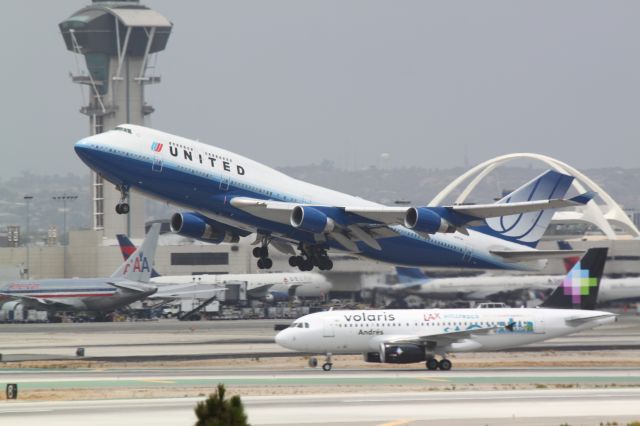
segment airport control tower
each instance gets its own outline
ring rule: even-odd
[[[87,104],[79,110],[90,118],[90,135],[110,130],[122,123],[144,124],[145,118],[155,110],[145,102],[144,90],[146,85],[159,82],[161,78],[151,75],[150,56],[165,49],[173,24],[159,13],[141,4],[136,0],[93,0],[92,4],[76,12],[59,24],[67,49],[84,57],[87,72],[72,76],[73,82],[87,86],[89,95]],[[117,214],[114,209],[120,198],[120,191],[91,171],[92,215],[93,229],[103,230],[106,237],[113,237],[120,232],[135,237],[142,237],[144,233],[144,200],[141,195],[132,192],[129,198],[130,214]]]

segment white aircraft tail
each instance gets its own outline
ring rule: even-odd
[[[110,276],[113,277],[121,277],[132,281],[145,282],[149,282],[154,263],[155,256],[160,230],[160,223],[154,223],[150,228],[142,245]]]

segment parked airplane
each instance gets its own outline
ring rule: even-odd
[[[154,260],[160,228],[160,224],[154,224],[150,229],[141,247],[108,278],[83,278],[61,279],[25,280],[9,282],[0,288],[0,294],[14,299],[19,299],[28,307],[38,309],[45,309],[55,311],[88,311],[104,313],[109,312],[138,300],[143,299],[156,292],[156,287],[148,284]]]
[[[329,248],[344,250],[379,261],[408,266],[446,266],[497,269],[540,269],[549,257],[563,255],[559,250],[536,250],[535,246],[544,232],[556,208],[584,205],[594,196],[593,192],[568,199],[563,199],[574,177],[551,171],[547,171],[494,204],[402,207],[390,207],[294,179],[264,165],[234,153],[209,145],[141,126],[125,124],[106,132],[83,139],[75,144],[75,152],[89,167],[114,184],[121,191],[121,199],[116,208],[117,213],[129,213],[128,194],[132,188],[156,198],[183,206],[195,211],[175,214],[171,221],[172,229],[180,234],[212,243],[237,241],[239,237],[255,233],[261,245],[254,250],[260,268],[269,269],[272,265],[268,249],[269,245],[290,255],[290,266],[309,271],[315,266],[328,271],[334,265],[326,253]],[[297,256],[292,244],[296,245],[301,254]]]
[[[363,353],[365,362],[406,363],[426,362],[426,367],[431,370],[449,370],[453,364],[446,358],[447,353],[503,350],[570,334],[613,322],[616,316],[610,312],[594,311],[601,276],[606,258],[607,248],[597,248],[589,250],[570,272],[540,308],[500,308],[396,310],[332,311],[314,313],[297,319],[290,327],[277,334],[276,342],[283,347],[297,351],[328,354],[323,368],[326,372],[332,368],[331,354]],[[439,362],[436,356],[443,357]]]
[[[376,290],[387,294],[399,296],[416,295],[426,299],[449,300],[467,300],[471,301],[488,300],[511,300],[529,296],[531,292],[538,293],[553,290],[563,277],[559,275],[491,275],[486,274],[470,277],[451,277],[435,278],[427,276],[418,268],[396,267],[398,284],[377,286]],[[600,295],[602,295],[603,283],[600,287]]]
[[[298,273],[270,273],[248,274],[208,274],[173,276],[162,276],[153,269],[150,282],[159,286],[159,290],[154,297],[162,297],[168,294],[193,295],[200,293],[209,294],[214,287],[220,288],[230,283],[247,282],[247,297],[254,299],[263,299],[270,302],[286,301],[293,297],[308,298],[324,298],[333,287],[323,274],[310,272]],[[137,249],[126,235],[118,234],[117,237],[122,254],[125,260]],[[171,285],[175,286],[172,288],[166,288]]]

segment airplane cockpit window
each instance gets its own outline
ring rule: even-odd
[[[118,126],[113,129],[116,131],[121,131],[130,134],[132,134],[132,130],[124,127]]]

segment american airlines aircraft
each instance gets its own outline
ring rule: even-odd
[[[296,273],[270,273],[248,274],[208,274],[173,276],[163,276],[152,270],[150,282],[158,286],[159,290],[155,297],[179,291],[181,295],[195,294],[201,292],[208,293],[213,288],[223,288],[227,283],[247,282],[247,297],[254,299],[262,299],[268,302],[286,301],[293,297],[308,298],[324,298],[332,290],[332,285],[323,274],[310,272]],[[136,250],[135,246],[126,235],[120,234],[117,237],[123,256],[125,260]],[[174,289],[166,288],[172,284]]]
[[[109,278],[89,278],[24,280],[9,282],[0,288],[0,295],[6,296],[13,299],[20,299],[26,306],[54,311],[88,311],[105,313],[145,298],[156,292],[156,287],[148,284],[154,260],[160,228],[160,224],[154,224],[150,229],[141,247],[132,254]]]
[[[128,194],[133,189],[164,201],[183,206],[193,211],[175,214],[171,220],[172,229],[183,235],[214,243],[238,241],[239,237],[255,233],[261,245],[254,250],[260,268],[269,269],[272,265],[268,248],[272,246],[290,255],[290,266],[309,271],[315,266],[322,270],[330,270],[334,264],[327,255],[327,249],[339,249],[376,260],[406,266],[448,266],[499,269],[535,269],[543,267],[546,259],[564,253],[558,250],[536,250],[535,246],[544,232],[556,208],[579,206],[588,202],[594,194],[590,193],[564,200],[573,178],[554,171],[547,171],[494,204],[400,207],[391,207],[297,180],[243,156],[206,144],[145,127],[126,124],[109,131],[83,139],[75,144],[75,152],[87,165],[116,186],[121,191],[121,200],[116,207],[117,213],[129,213]]]
[[[323,368],[326,372],[332,368],[331,355],[362,353],[366,362],[394,363],[399,364],[425,362],[428,369],[450,370],[452,365],[446,354],[456,352],[496,351],[520,346],[570,334],[614,322],[615,314],[594,310],[600,280],[606,259],[607,248],[589,249],[581,261],[577,263],[547,300],[543,303],[542,308],[502,308],[334,311],[319,312],[307,315],[295,320],[291,326],[277,334],[275,342],[286,348],[304,352],[328,354]]]

